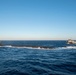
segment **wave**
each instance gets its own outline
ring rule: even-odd
[[[65,47],[59,47],[56,49],[76,49],[76,46],[67,46]]]
[[[42,46],[14,46],[10,45],[6,45],[4,46],[0,46],[0,47],[4,47],[15,48],[22,48],[35,49],[53,49],[54,47]]]
[[[0,47],[13,48],[21,48],[34,49],[39,49],[46,50],[57,49],[57,50],[60,49],[58,50],[63,49],[76,49],[76,46],[71,46],[59,47],[54,47],[42,46],[14,46],[10,45],[6,45],[4,46],[0,46]]]
[[[1,47],[14,47],[11,45],[3,45],[5,46],[0,46]]]
[[[10,69],[5,71],[1,73],[0,74],[1,75],[29,75],[31,73],[24,71],[26,72],[17,71],[19,70],[14,69],[12,70]]]

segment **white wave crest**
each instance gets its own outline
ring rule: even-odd
[[[35,47],[29,46],[30,47],[24,46],[16,46],[6,45],[4,46],[0,46],[0,47],[4,47],[15,48],[22,48],[33,49],[46,50],[57,50],[70,49],[76,49],[76,46],[72,46],[60,47],[50,48],[46,47],[48,48],[42,47],[43,48],[39,47]]]
[[[4,46],[0,46],[1,47],[13,47],[10,45],[6,45]]]
[[[56,49],[76,49],[76,46],[67,46],[65,47],[59,47]]]

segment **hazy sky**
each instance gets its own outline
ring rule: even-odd
[[[47,39],[47,40],[52,39],[67,39],[69,38],[76,39],[76,0],[0,0],[0,37],[1,41],[3,39],[5,40],[10,39],[8,40],[13,39],[23,40],[30,39],[32,40],[37,39],[44,39],[42,40]]]

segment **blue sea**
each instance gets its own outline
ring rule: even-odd
[[[76,75],[76,45],[71,44],[67,44],[67,41],[65,40],[42,40],[38,41],[36,40],[20,41],[22,40],[18,41],[14,40],[16,41],[1,41],[2,45],[0,47],[0,75]]]

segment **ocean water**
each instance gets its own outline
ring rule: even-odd
[[[47,40],[49,41],[1,41],[2,45],[1,47],[0,45],[0,75],[76,75],[76,45],[71,44],[69,45],[68,46],[67,41],[53,41]]]

